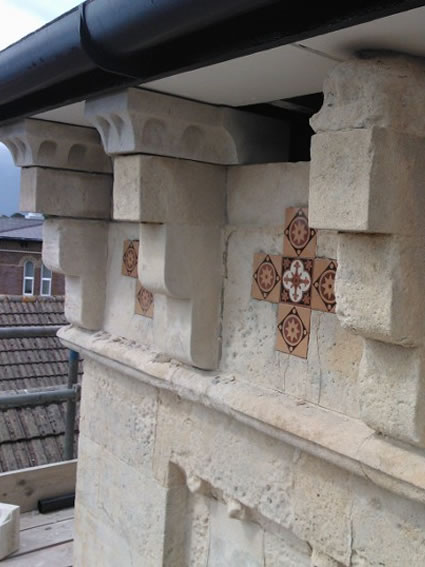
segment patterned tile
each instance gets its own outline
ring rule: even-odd
[[[282,257],[275,255],[269,255],[262,253],[256,253],[254,258],[251,294],[253,298],[260,300],[264,300],[275,303],[279,303],[281,282],[282,266]]]
[[[337,263],[335,260],[320,258],[314,259],[313,274],[313,281],[312,290],[311,309],[334,313],[336,304],[335,291],[335,278],[337,267]]]
[[[153,294],[143,287],[138,279],[136,286],[135,313],[136,314],[151,318],[153,317],[154,307],[154,298]]]
[[[283,271],[281,287],[281,302],[298,305],[310,306],[311,302],[311,293],[313,264],[313,260],[300,258],[287,258],[283,257]]]
[[[303,307],[297,307],[280,303],[278,309],[278,322],[277,329],[276,350],[303,358],[307,358],[310,329],[311,309]]]
[[[308,208],[287,208],[285,216],[284,242],[283,253],[284,257],[307,258],[314,258],[316,254],[317,244],[317,235],[316,230],[310,228],[308,224]]]
[[[123,255],[122,264],[122,275],[137,278],[137,270],[139,247],[139,241],[135,240],[125,240],[124,243]]]

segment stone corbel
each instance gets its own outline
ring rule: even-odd
[[[0,139],[9,149],[17,166],[22,168],[21,181],[20,209],[24,211],[36,212],[54,216],[105,219],[110,217],[112,182],[112,166],[110,158],[104,152],[98,134],[94,129],[33,119],[26,119],[0,128]]]
[[[154,325],[155,344],[163,352],[177,359],[204,369],[211,369],[217,367],[219,352],[219,325],[222,277],[222,230],[225,212],[225,171],[222,167],[168,158],[135,155],[115,158],[114,200],[114,220],[140,222],[139,278],[145,288],[156,294]]]
[[[361,415],[364,421],[377,431],[407,442],[425,447],[425,387],[423,379],[423,364],[425,344],[425,303],[422,298],[425,279],[425,226],[423,219],[425,196],[423,191],[425,138],[425,127],[422,118],[422,91],[425,87],[425,65],[413,58],[384,54],[342,63],[334,69],[325,84],[325,98],[323,108],[311,121],[316,134],[313,138],[310,177],[309,221],[314,228],[338,231],[338,269],[336,281],[337,315],[343,326],[364,337],[365,347],[359,376]]]
[[[88,101],[85,108],[86,118],[99,130],[106,152],[111,155],[142,153],[181,158],[223,165],[283,161],[287,160],[289,129],[285,122],[243,111],[196,102],[176,97],[140,89],[131,88],[124,91]]]
[[[43,263],[52,270],[64,274],[66,278],[65,315],[70,323],[92,331],[102,328],[106,289],[107,231],[107,222],[67,219],[60,219],[49,219],[45,221],[43,229]]]

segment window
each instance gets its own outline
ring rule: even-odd
[[[43,264],[42,263],[41,272],[41,277],[40,292],[42,296],[50,296],[51,294],[52,276],[52,272]]]
[[[23,295],[34,295],[34,263],[31,261],[26,261],[24,264],[24,268],[23,291]]]

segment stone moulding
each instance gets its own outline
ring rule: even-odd
[[[85,171],[95,173],[112,173],[112,163],[110,159],[105,153],[101,144],[99,136],[95,129],[34,119],[25,119],[0,128],[0,140],[7,146],[13,157],[17,167],[29,167],[36,166],[79,171]]]
[[[223,165],[285,161],[287,157],[289,127],[284,122],[238,110],[190,101],[176,97],[146,90],[131,88],[118,93],[104,96],[87,101],[85,107],[86,118],[99,130],[106,153],[113,155],[120,154],[143,153],[180,158]]]
[[[243,382],[230,375],[198,372],[145,347],[103,332],[92,333],[71,326],[62,328],[58,334],[65,346],[79,351],[83,356],[153,387],[173,392],[182,398],[215,410],[284,443],[366,479],[380,487],[414,501],[425,504],[425,456],[410,447],[392,443],[389,439],[378,435],[362,421],[303,402],[285,394]]]

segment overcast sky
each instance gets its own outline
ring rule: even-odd
[[[76,0],[0,0],[0,51],[15,42],[81,2]],[[0,214],[10,215],[18,211],[19,191],[19,169],[15,167],[7,149],[0,143]]]

